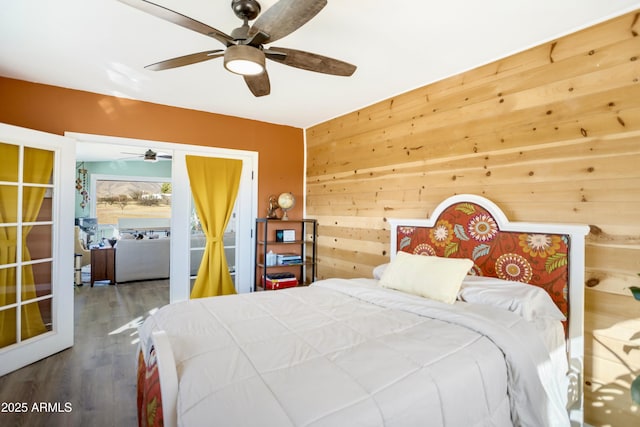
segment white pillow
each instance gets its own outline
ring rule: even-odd
[[[381,286],[451,304],[455,302],[462,281],[473,265],[473,261],[466,259],[445,258],[433,256],[415,255],[400,251],[384,271],[380,280]]]
[[[389,264],[390,263],[385,263],[375,267],[373,270],[373,278],[377,280],[380,280],[385,270]]]
[[[553,319],[562,321],[567,319],[562,313],[545,290],[539,287],[518,282],[489,277],[475,276],[467,276],[463,281],[459,292],[458,299],[470,303],[490,305],[508,310],[518,314],[526,320],[531,321],[541,318]]]

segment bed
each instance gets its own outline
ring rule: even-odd
[[[442,426],[564,426],[582,423],[583,312],[584,238],[588,231],[587,226],[510,222],[493,202],[475,195],[457,195],[442,202],[427,220],[390,220],[390,262],[377,267],[372,278],[319,280],[307,287],[201,299],[165,306],[149,317],[139,329],[138,378],[138,402],[140,425],[337,426],[406,426],[419,425]]]

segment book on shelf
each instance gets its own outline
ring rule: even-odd
[[[279,272],[275,273],[269,273],[265,276],[269,279],[279,280],[286,279],[291,279],[296,277],[294,273],[288,272]]]
[[[277,254],[277,264],[280,265],[298,264],[302,263],[302,257],[300,254],[290,253],[283,253],[281,254]]]

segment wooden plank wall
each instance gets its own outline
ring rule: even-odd
[[[460,193],[478,193],[496,202],[512,220],[590,224],[586,253],[586,421],[591,424],[619,426],[640,425],[640,408],[632,405],[628,391],[632,375],[640,374],[640,304],[631,297],[628,287],[640,282],[640,174],[640,10],[501,60],[406,93],[307,129],[307,215],[319,221],[318,256],[320,278],[370,276],[373,267],[388,260],[389,228],[386,218],[424,218],[443,198]]]

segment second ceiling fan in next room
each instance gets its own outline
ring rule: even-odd
[[[121,154],[127,154],[135,156],[137,158],[142,158],[146,162],[156,162],[160,159],[167,160],[171,160],[172,156],[168,154],[164,153],[157,153],[151,149],[147,149],[143,154],[137,153],[124,152]]]

